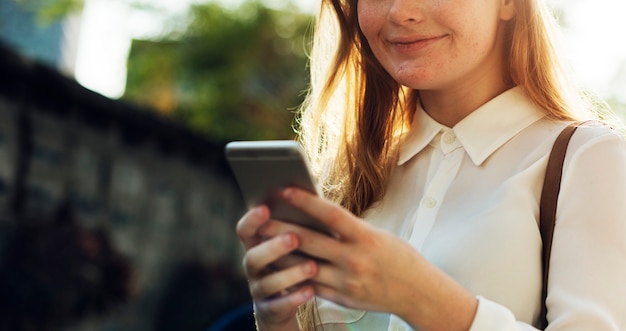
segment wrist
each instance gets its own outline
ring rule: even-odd
[[[409,306],[403,307],[403,311],[398,316],[415,328],[425,330],[444,330],[448,331],[452,330],[465,331],[470,329],[478,308],[478,299],[454,280],[444,273],[437,269],[433,268],[430,280],[425,282],[419,291],[419,296],[422,300],[415,301]],[[425,287],[427,292],[422,292]]]

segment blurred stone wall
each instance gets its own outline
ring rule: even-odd
[[[81,322],[76,330],[156,330],[155,321],[167,305],[175,302],[164,303],[166,293],[180,284],[172,283],[181,270],[201,270],[206,276],[206,293],[200,292],[196,296],[206,298],[203,307],[194,307],[200,316],[188,316],[187,320],[197,319],[198,327],[246,299],[245,284],[241,284],[241,247],[234,234],[235,222],[243,212],[243,203],[223,157],[223,143],[212,142],[156,115],[152,112],[123,102],[109,99],[83,88],[79,84],[50,68],[22,57],[5,48],[1,48],[0,63],[0,228],[9,229],[17,222],[43,218],[64,202],[68,202],[85,228],[103,227],[109,232],[115,248],[129,258],[135,271],[135,299],[111,316]],[[178,305],[191,304],[183,297]]]

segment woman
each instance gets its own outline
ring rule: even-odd
[[[321,199],[294,188],[285,189],[282,197],[333,229],[333,238],[272,219],[266,206],[255,207],[238,222],[237,232],[247,251],[244,259],[259,330],[536,330],[541,304],[541,240],[537,226],[539,198],[547,161],[555,137],[569,122],[597,117],[568,85],[558,64],[553,45],[554,21],[542,0],[323,0],[312,56],[312,85],[302,112],[300,138],[310,154],[327,199]],[[565,163],[551,258],[547,301],[549,330],[626,330],[626,207],[626,142],[605,125],[596,124],[579,128],[572,139]],[[291,254],[295,249],[310,255],[308,259]]]

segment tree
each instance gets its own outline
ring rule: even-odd
[[[17,4],[26,10],[36,12],[40,22],[46,24],[64,18],[68,13],[77,12],[81,10],[84,4],[84,0],[50,0],[46,1],[38,0],[12,0]]]
[[[218,140],[265,139],[286,139],[293,136],[291,125],[295,108],[301,103],[308,79],[306,67],[305,40],[311,21],[310,15],[267,8],[258,2],[247,2],[235,10],[228,10],[214,3],[200,4],[191,6],[189,24],[185,31],[171,33],[168,37],[158,41],[134,41],[129,59],[127,85],[125,99],[151,106]]]

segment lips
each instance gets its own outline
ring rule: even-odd
[[[439,36],[416,37],[406,38],[393,38],[388,40],[388,43],[396,50],[401,52],[405,52],[418,51],[446,37],[446,35]]]

